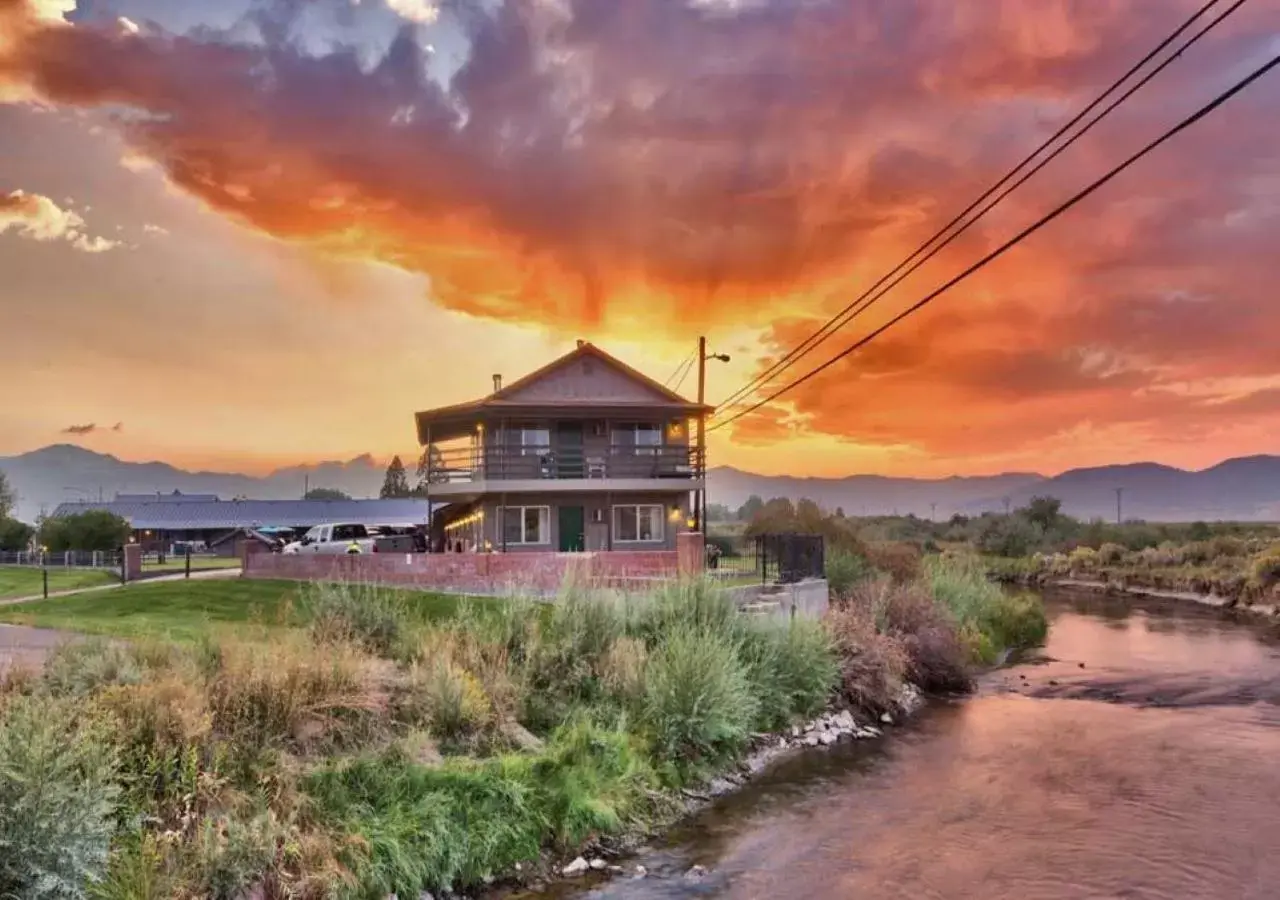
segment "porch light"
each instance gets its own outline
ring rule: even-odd
[[[697,519],[690,517],[686,519],[686,526],[691,530],[696,528],[697,523]]]
[[[669,423],[668,430],[668,435],[673,438],[679,438],[683,432],[683,425],[679,420]]]
[[[670,521],[677,522],[681,519],[681,512],[678,506],[673,505],[670,511],[669,516]]]

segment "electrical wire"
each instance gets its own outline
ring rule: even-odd
[[[707,432],[715,431],[760,408],[811,379],[870,342],[898,323],[993,261],[1108,183],[1144,157],[1224,104],[1280,64],[1279,54],[1228,89],[1051,211],[908,308],[822,364],[727,419],[708,427]]]
[[[1168,66],[1209,31],[1238,9],[1246,0],[1239,0],[1188,40],[1154,70],[1145,76],[1048,156],[997,196],[971,219],[936,247],[929,248],[993,195],[1043,152],[1071,129],[1222,0],[1210,0],[1151,51],[1018,164],[911,254],[828,320],[820,328],[768,368],[723,401],[720,410],[729,408],[812,352],[833,334],[912,274],[960,236],[1023,184],[1068,148]]]
[[[697,350],[690,357],[684,371],[680,376],[673,389],[672,387],[673,392],[678,393],[685,380],[693,368],[693,364],[694,360],[697,355]]]
[[[665,387],[670,387],[672,382],[686,367],[690,365],[697,352],[695,349],[677,365],[675,369],[667,378],[663,383]]]

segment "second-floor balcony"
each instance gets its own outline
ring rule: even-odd
[[[511,482],[620,481],[666,480],[693,481],[703,477],[702,455],[698,449],[686,446],[616,446],[592,450],[578,446],[526,445],[517,446],[432,448],[428,455],[427,480],[433,487],[491,481]]]

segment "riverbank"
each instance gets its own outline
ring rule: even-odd
[[[106,900],[248,896],[381,898],[461,890],[552,875],[582,854],[660,830],[721,789],[732,789],[796,747],[826,746],[872,734],[882,716],[898,717],[911,682],[935,688],[969,682],[974,667],[1010,642],[1043,636],[1044,612],[942,562],[908,583],[870,577],[837,603],[824,622],[763,620],[739,615],[725,593],[703,582],[672,584],[641,597],[569,588],[552,606],[522,601],[461,605],[451,616],[429,621],[410,615],[400,594],[368,588],[323,585],[296,600],[274,625],[211,628],[187,641],[80,642],[57,649],[42,672],[6,678],[0,694],[0,832],[31,838],[15,855],[22,870],[0,860],[0,893],[25,894],[33,878],[71,879]],[[34,796],[26,785],[43,781],[54,788]]]

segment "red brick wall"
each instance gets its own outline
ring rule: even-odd
[[[579,579],[597,585],[635,587],[677,575],[677,551],[616,551],[587,553],[522,552],[513,553],[313,555],[251,554],[244,559],[244,578],[314,581],[349,581],[406,586],[450,592],[491,594],[524,591],[547,594],[559,590],[568,578]]]

